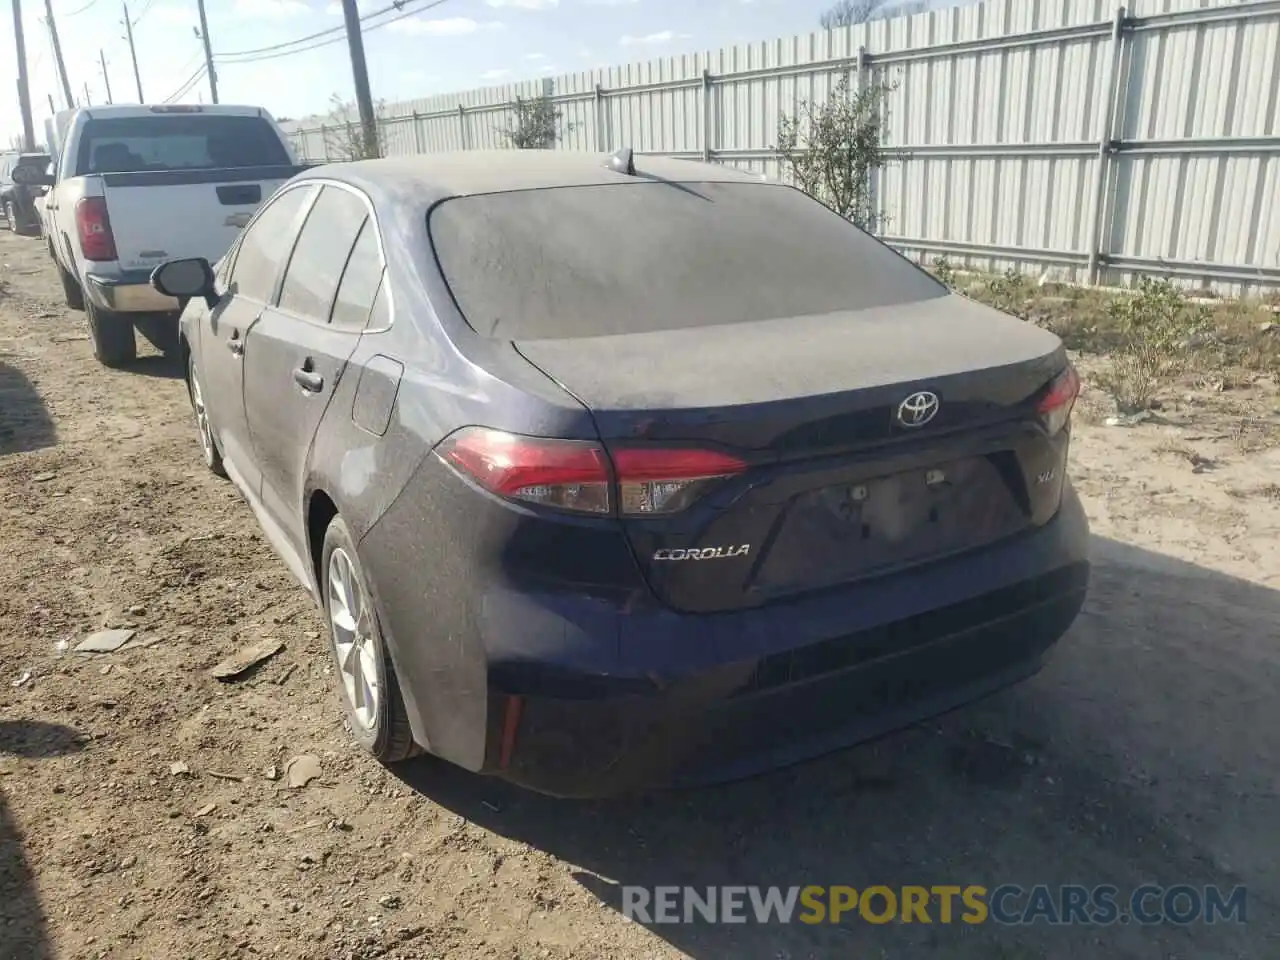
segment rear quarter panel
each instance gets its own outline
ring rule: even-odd
[[[82,279],[84,271],[77,236],[75,213],[77,203],[83,198],[103,196],[101,178],[90,176],[86,177],[70,177],[59,181],[47,196],[54,197],[55,208],[50,218],[55,228],[56,235],[53,240],[59,262],[69,272]],[[109,268],[115,264],[103,263],[100,267]]]

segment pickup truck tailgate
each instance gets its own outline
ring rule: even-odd
[[[102,174],[103,190],[121,269],[129,270],[150,268],[172,258],[203,257],[213,263],[225,253],[254,212],[276,189],[305,167],[289,165],[262,167],[110,173]]]

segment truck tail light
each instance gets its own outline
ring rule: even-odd
[[[712,451],[672,448],[632,448],[615,451],[612,461],[601,445],[588,441],[524,437],[479,427],[461,429],[442,444],[437,453],[444,461],[492,493],[513,500],[580,513],[607,515],[616,509],[624,516],[666,515],[685,508],[715,482],[742,472],[747,464],[736,458]]]
[[[117,253],[106,205],[105,197],[86,197],[79,200],[75,207],[75,217],[81,250],[86,260],[97,262],[117,260]]]

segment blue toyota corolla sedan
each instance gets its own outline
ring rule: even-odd
[[[169,261],[152,276],[161,293],[190,299],[180,326],[190,394],[206,465],[238,486],[272,545],[325,612],[342,702],[354,737],[375,757],[391,763],[421,751],[555,795],[596,795],[742,776],[851,744],[956,707],[1033,674],[1079,612],[1088,584],[1087,523],[1066,475],[1071,415],[1079,380],[1054,335],[956,294],[891,249],[798,190],[721,166],[635,157],[626,149],[608,157],[555,151],[476,152],[318,166],[296,176],[263,205],[217,268],[201,260]]]

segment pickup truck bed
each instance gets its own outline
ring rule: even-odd
[[[214,263],[224,255],[256,210],[277,188],[303,169],[283,134],[267,112],[252,106],[119,105],[76,109],[64,118],[53,187],[46,200],[50,245],[70,307],[85,309],[98,360],[115,367],[135,356],[134,325],[163,334],[149,339],[176,342],[178,302],[155,291],[149,283],[152,270],[168,260],[199,257]]]

